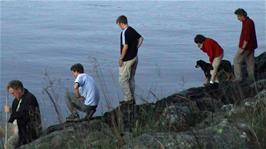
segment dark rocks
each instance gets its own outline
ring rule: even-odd
[[[266,78],[266,52],[263,53],[255,58],[255,73],[257,80],[265,78],[264,79]]]
[[[57,130],[53,129],[54,131],[42,136],[37,140],[27,145],[21,146],[20,149],[27,149],[32,148],[45,149],[49,148],[54,149],[54,148],[63,149],[86,148],[115,148],[117,140],[110,128],[107,124],[100,120],[94,120],[90,122],[70,123],[55,126],[59,129]],[[64,130],[60,128],[65,127]]]
[[[222,149],[226,148],[227,149],[241,148],[248,149],[246,138],[241,137],[242,131],[235,126],[231,124],[225,119],[218,124],[213,126],[202,129],[196,130],[190,130],[178,133],[172,132],[163,132],[145,133],[135,138],[123,147],[123,149],[129,149],[127,148],[138,149],[148,149],[152,148],[153,149],[158,148],[158,149],[162,148],[173,149],[195,149],[199,148],[210,149]]]
[[[266,123],[266,87],[265,70],[266,52],[260,56],[256,58],[256,74],[257,78],[265,78],[255,82],[251,81],[233,82],[223,82],[219,84],[195,88],[191,88],[162,99],[154,103],[148,103],[141,105],[132,105],[124,104],[109,112],[89,122],[69,123],[65,123],[49,127],[39,139],[27,145],[21,147],[21,149],[32,148],[38,148],[42,149],[51,148],[92,148],[111,149],[115,148],[130,149],[148,149],[152,148],[185,149],[193,149],[197,148],[208,149],[234,149],[238,148],[249,149],[266,148],[266,133],[265,129]]]

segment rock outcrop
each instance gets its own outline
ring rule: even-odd
[[[188,89],[162,99],[154,103],[148,103],[140,105],[122,105],[100,117],[97,117],[89,122],[69,123],[65,123],[52,126],[47,129],[39,139],[31,143],[20,147],[20,149],[37,148],[43,149],[50,148],[62,148],[66,149],[83,148],[89,148],[113,149],[117,148],[126,149],[154,149],[158,148],[179,149],[193,149],[197,148],[208,149],[233,149],[237,148],[250,149],[261,149],[266,147],[265,143],[266,139],[265,132],[266,134],[266,78],[265,71],[266,53],[264,53],[256,58],[256,75],[258,79],[256,82],[247,81],[237,82],[224,82],[218,85],[214,85]]]

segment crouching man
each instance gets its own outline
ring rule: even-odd
[[[79,121],[80,119],[77,109],[78,110],[86,113],[86,116],[82,119],[80,120],[90,120],[96,111],[97,106],[99,102],[100,94],[99,96],[99,91],[95,81],[91,76],[85,73],[84,74],[84,69],[82,65],[78,63],[71,66],[70,70],[75,78],[74,85],[74,97],[68,96],[67,99],[67,104],[69,109],[71,113],[66,119],[66,121]]]

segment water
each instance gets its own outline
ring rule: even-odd
[[[12,79],[22,80],[25,86],[37,96],[43,117],[46,126],[57,122],[55,112],[48,97],[42,90],[49,84],[44,80],[46,71],[55,84],[55,90],[58,97],[61,110],[64,116],[68,114],[64,101],[64,93],[66,89],[72,90],[73,79],[69,70],[71,65],[78,62],[83,64],[86,72],[95,76],[92,59],[96,58],[100,66],[101,74],[97,81],[108,97],[102,97],[97,113],[99,115],[113,107],[117,106],[121,96],[121,92],[118,83],[119,36],[121,31],[115,23],[117,17],[122,14],[128,17],[130,25],[136,29],[144,38],[144,44],[139,50],[139,63],[136,78],[138,97],[143,97],[151,102],[189,87],[200,86],[204,79],[203,73],[194,67],[196,60],[201,59],[208,60],[207,56],[198,49],[193,41],[195,34],[200,33],[213,38],[219,42],[225,51],[224,59],[232,60],[237,48],[241,25],[234,14],[235,9],[241,7],[245,8],[250,16],[255,22],[259,47],[256,51],[256,56],[266,50],[265,42],[265,1],[165,1],[161,2],[157,1],[120,2],[114,1],[100,2],[80,1],[1,1],[1,94],[0,107],[4,105],[5,91],[5,85]],[[10,96],[9,104],[13,101]],[[143,100],[137,99],[138,104]]]

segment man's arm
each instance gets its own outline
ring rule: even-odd
[[[23,101],[26,102],[22,104],[21,103],[19,108],[16,112],[17,106],[18,106],[20,105],[14,106],[12,103],[12,109],[9,121],[7,122],[12,123],[15,119],[17,120],[19,119],[24,121],[24,122],[29,120],[29,110],[31,105],[30,104],[28,101]],[[21,99],[19,102],[21,101],[22,102],[21,100],[25,100],[26,99]]]
[[[142,38],[141,36],[138,40],[138,48],[141,46],[144,40],[143,36]]]
[[[10,112],[12,111],[10,106],[6,105],[4,107],[4,112],[7,113],[11,113],[10,117],[8,121],[8,122],[12,123],[14,121],[14,117],[12,113]]]
[[[242,46],[242,49],[245,49],[248,43],[245,39],[244,42]]]
[[[241,55],[244,51],[246,47],[248,42],[245,40],[244,41],[244,42],[241,48],[239,48],[240,52]]]
[[[240,53],[242,54],[246,48],[247,45],[250,40],[251,35],[251,31],[252,25],[250,22],[246,22],[248,23],[244,24],[244,30],[243,34],[244,40],[243,44],[240,48]]]
[[[74,96],[77,98],[81,98],[81,96],[79,92],[79,84],[75,82],[74,87]]]
[[[129,45],[125,44],[123,46],[122,52],[119,59],[119,66],[121,67],[123,64],[123,60],[127,52],[128,46]]]

